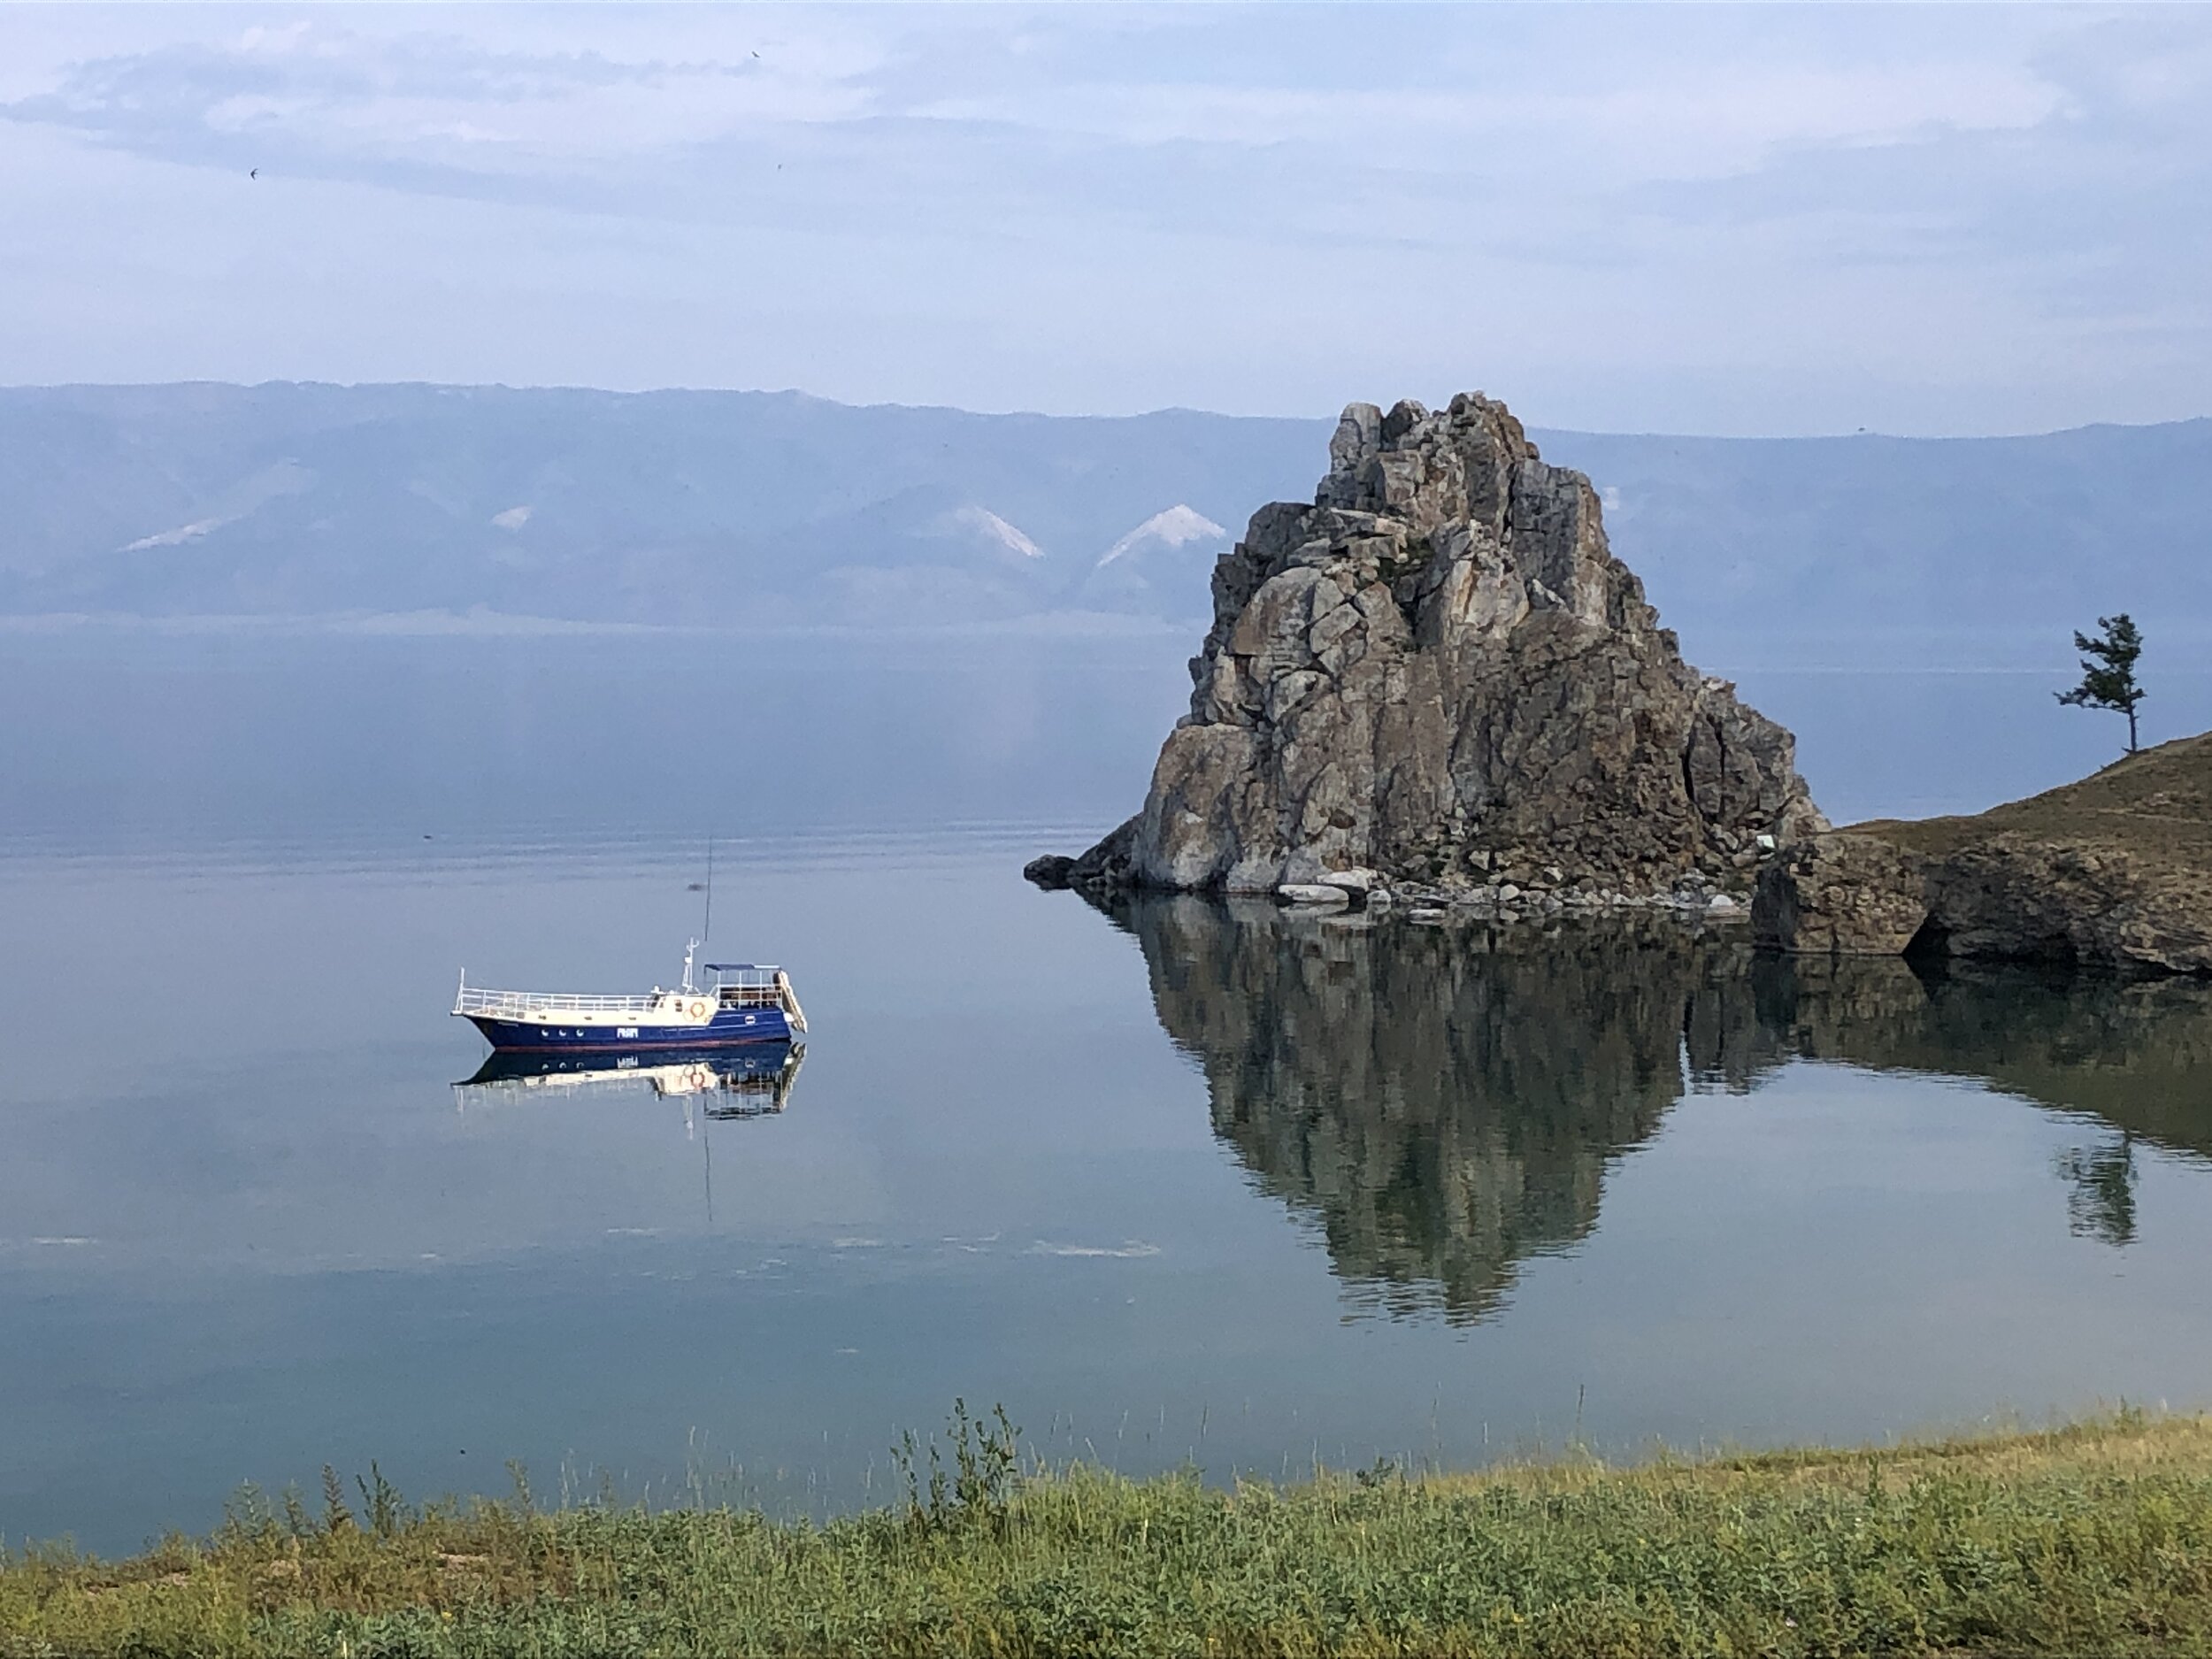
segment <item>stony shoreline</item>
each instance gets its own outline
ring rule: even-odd
[[[1646,894],[1627,893],[1588,880],[1569,885],[1563,872],[1555,867],[1525,881],[1503,877],[1486,883],[1446,887],[1413,882],[1390,884],[1371,870],[1330,872],[1313,882],[1280,884],[1271,889],[1236,896],[1267,899],[1288,907],[1329,912],[1393,914],[1418,922],[1459,913],[1514,918],[1646,911],[1728,920],[1749,920],[1750,894],[1720,888],[1693,874],[1675,887]],[[1033,883],[1049,889],[1113,892],[1118,884],[1086,882],[1074,870],[1078,861],[1056,855],[1033,859],[1023,872]]]

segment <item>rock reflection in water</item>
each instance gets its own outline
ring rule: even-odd
[[[1179,898],[1141,897],[1118,907],[1117,918],[1141,940],[1161,1023],[1208,1077],[1214,1127],[1267,1189],[1317,1219],[1337,1271],[1365,1299],[1391,1312],[1440,1311],[1455,1320],[1478,1320],[1498,1305],[1522,1256],[1571,1245],[1592,1228],[1607,1164],[1648,1137],[1683,1089],[1685,1042],[1694,1076],[1741,1088],[1773,1061],[1753,1017],[1748,952],[1671,926],[1614,926],[1597,938],[1546,936],[1528,929],[1432,928]]]
[[[1922,979],[1900,960],[1809,968],[1754,953],[1740,933],[1640,917],[1536,927],[1317,916],[1262,903],[1142,895],[1116,902],[1110,914],[1141,941],[1161,1024],[1207,1077],[1213,1126],[1264,1189],[1314,1221],[1356,1302],[1386,1312],[1479,1321],[1502,1305],[1523,1257],[1569,1248],[1593,1230],[1609,1166],[1649,1138],[1686,1089],[1747,1091],[1787,1060],[1802,1059],[1973,1078],[2057,1110],[2100,1121],[2105,1133],[2060,1162],[2075,1230],[2120,1245],[2134,1236],[2133,1143],[2212,1156],[2212,988],[2188,983],[2056,982],[2016,971]]]
[[[1792,1055],[1867,1067],[1969,1078],[2179,1155],[2212,1158],[2212,984],[2186,978],[2137,979],[2016,967],[1955,966],[1922,977],[1900,959],[1873,958],[1802,966],[1786,957],[1758,962],[1759,1018]]]
[[[1761,1014],[1796,1054],[1870,1067],[1971,1078],[2081,1121],[2093,1137],[2057,1156],[2055,1172],[2066,1182],[2070,1229],[2119,1248],[2134,1241],[2139,1143],[2187,1158],[2212,1158],[2212,987],[2190,979],[2132,979],[2016,968],[1957,966],[1920,979],[1902,962],[1878,958],[1801,971],[1783,961],[1762,975]]]

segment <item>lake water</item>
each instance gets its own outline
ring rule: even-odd
[[[1000,1402],[1046,1455],[1277,1476],[1394,1456],[1456,1464],[1575,1437],[1609,1450],[1872,1436],[2133,1402],[2212,1402],[2212,990],[1970,973],[1928,982],[1888,962],[1816,975],[1754,959],[1727,930],[1365,927],[1175,899],[1103,912],[1019,880],[1035,851],[1073,850],[1130,808],[1182,692],[1180,639],[791,641],[15,634],[0,640],[0,992],[11,1058],[0,1087],[0,1531],[125,1549],[165,1525],[208,1526],[232,1488],[380,1467],[408,1494],[505,1490],[514,1458],[537,1487],[677,1496],[690,1484],[817,1512],[882,1494],[898,1433]],[[781,1098],[635,1079],[595,1088],[465,1088],[483,1045],[446,1010],[460,968],[479,983],[618,990],[670,981],[700,914],[704,837],[714,830],[717,952],[787,963],[814,1030]],[[2067,778],[2103,757],[2109,726],[2050,704],[2055,677],[1763,675],[1745,691],[1801,733],[1801,760],[1832,816],[1969,809]],[[2162,683],[2164,736],[2212,717],[2212,681]]]

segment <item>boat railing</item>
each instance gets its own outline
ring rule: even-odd
[[[455,1015],[485,1015],[495,1018],[521,1017],[539,1013],[621,1013],[649,1014],[659,1005],[659,999],[651,995],[588,995],[485,989],[465,985],[457,991]]]
[[[773,964],[710,964],[709,968],[717,974],[717,995],[724,1007],[781,1009],[788,1018],[794,1030],[803,1035],[807,1030],[806,1020],[786,972]]]
[[[624,995],[594,995],[499,990],[468,986],[464,976],[457,992],[454,1015],[526,1019],[550,1015],[626,1016],[641,1021],[665,1010],[669,996],[693,1000],[703,994],[690,985],[687,960],[685,987],[679,993]],[[773,964],[727,964],[708,965],[717,982],[704,993],[723,1008],[781,1008],[795,1032],[803,1036],[808,1025],[787,972]]]

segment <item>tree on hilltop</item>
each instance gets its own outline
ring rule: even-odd
[[[2078,632],[2073,635],[2076,649],[2083,654],[2080,664],[2085,673],[2081,683],[2072,690],[2056,695],[2062,704],[2105,709],[2125,713],[2129,727],[2127,753],[2138,753],[2137,708],[2146,694],[2135,679],[2135,665],[2142,649],[2141,634],[2126,612],[2097,619],[2102,634],[2090,637]]]

